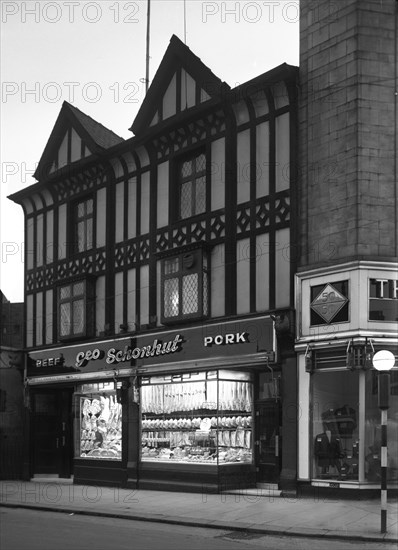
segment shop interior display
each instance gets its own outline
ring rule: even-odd
[[[80,457],[107,459],[121,459],[122,439],[122,406],[117,402],[116,393],[105,392],[91,397],[85,396],[80,396],[80,417],[81,421],[80,436]]]
[[[358,458],[359,442],[355,431],[357,427],[356,413],[353,408],[346,404],[336,409],[330,408],[322,413],[322,421],[323,431],[315,436],[314,445],[314,454],[318,468],[318,475],[323,478],[354,479],[358,479]]]
[[[216,380],[206,379],[202,373],[202,379],[165,383],[152,383],[141,388],[142,422],[142,460],[190,462],[211,464],[224,463],[252,463],[252,384],[245,380]]]

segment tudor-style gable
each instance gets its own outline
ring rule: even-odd
[[[214,98],[220,99],[221,94],[229,90],[229,86],[221,81],[183,42],[173,35],[167,50],[157,71],[141,107],[130,129],[137,135],[145,131],[148,127],[152,127],[186,110],[194,107]]]
[[[69,103],[64,101],[62,107],[44,150],[36,171],[34,177],[39,180],[47,179],[61,169],[68,165],[75,163],[92,155],[100,153],[110,147],[124,141],[123,139]]]

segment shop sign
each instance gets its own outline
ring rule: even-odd
[[[175,357],[178,351],[178,362],[197,362],[211,359],[215,356],[235,360],[238,348],[240,353],[245,355],[263,353],[273,353],[275,342],[273,320],[267,316],[249,319],[229,321],[220,323],[206,323],[201,326],[186,327],[183,332],[168,329],[151,334],[138,334],[134,337],[125,337],[112,340],[96,341],[30,352],[27,370],[27,378],[47,377],[51,375],[74,375],[80,373],[103,373],[111,369],[127,369],[131,366],[138,367],[147,367],[163,365],[176,361]],[[62,355],[64,359],[63,363],[57,358]]]
[[[311,310],[317,314],[324,322],[329,323],[333,320],[340,311],[348,302],[348,298],[334,286],[331,284],[326,284],[320,290],[320,291],[312,301],[311,304]]]
[[[178,333],[174,339],[163,343],[159,340],[155,339],[152,344],[145,346],[133,348],[129,346],[125,346],[123,350],[118,350],[115,348],[111,348],[106,352],[106,363],[111,365],[111,364],[129,361],[147,357],[153,357],[173,353],[180,350],[180,344],[184,341]],[[94,360],[102,359],[105,355],[104,351],[97,348],[93,350],[82,351],[77,354],[76,359],[75,366],[79,368],[87,365],[89,361]]]
[[[387,299],[398,299],[398,280],[378,279],[370,279],[370,298]]]
[[[51,357],[43,359],[37,359],[35,362],[35,367],[37,368],[50,367],[60,366],[64,364],[64,358],[62,354],[58,357]]]
[[[212,346],[213,344],[218,345],[227,345],[232,344],[245,343],[249,342],[248,337],[249,336],[247,332],[240,332],[236,333],[230,333],[223,335],[219,334],[215,336],[205,336],[203,342],[205,347]]]
[[[390,321],[395,322],[398,318],[398,280],[393,280],[381,278],[376,279],[369,279],[369,320],[376,321]]]

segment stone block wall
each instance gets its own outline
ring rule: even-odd
[[[301,0],[300,37],[299,162],[300,267],[310,267],[333,264],[354,259],[396,259],[398,252],[397,215],[397,104],[398,97],[397,68],[398,0]]]

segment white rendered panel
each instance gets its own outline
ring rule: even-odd
[[[140,325],[149,323],[149,266],[145,265],[140,268]]]
[[[28,295],[26,299],[26,344],[28,348],[33,346],[33,295]]]
[[[32,217],[27,219],[26,228],[27,226],[26,233],[26,255],[27,269],[32,269],[34,266],[34,242],[33,244],[34,236],[34,218]]]
[[[136,268],[128,270],[127,276],[127,319],[130,330],[135,330],[136,316]]]
[[[262,197],[269,194],[269,122],[265,122],[258,125],[256,129],[256,197]]]
[[[80,159],[81,157],[81,139],[80,137],[72,127],[71,134],[71,162],[73,162]]]
[[[233,109],[235,114],[236,120],[238,125],[248,122],[250,118],[249,116],[249,112],[245,101],[241,101],[233,105]]]
[[[115,274],[115,302],[114,300],[115,306],[115,333],[118,334],[120,330],[120,325],[123,324],[123,274],[124,273],[120,272]]]
[[[272,88],[272,92],[276,109],[289,105],[289,98],[286,86],[283,82],[280,82]]]
[[[225,315],[225,247],[223,243],[214,247],[211,252],[211,280],[210,284],[211,294],[211,317],[216,317]]]
[[[46,213],[46,233],[45,256],[45,263],[48,264],[52,263],[54,258],[54,213],[52,209]]]
[[[276,143],[276,192],[289,188],[290,182],[290,135],[289,112],[277,117],[275,121]]]
[[[276,268],[275,281],[276,288],[275,291],[275,308],[286,307],[290,305],[290,256],[291,252],[290,247],[290,232],[289,228],[284,228],[286,229],[276,230],[275,261]]]
[[[123,181],[116,184],[116,194],[115,217],[115,236],[116,242],[121,242],[124,238],[124,183]]]
[[[105,246],[106,242],[106,189],[102,188],[97,191],[97,201],[96,224],[96,235],[97,247],[101,247]]]
[[[196,92],[196,83],[190,75],[183,69],[181,71],[181,110],[195,106]]]
[[[135,176],[129,180],[128,185],[128,239],[132,238],[136,236],[137,212],[137,180]]]
[[[58,151],[58,168],[60,168],[66,165],[67,163],[67,157],[68,137],[68,133],[66,133]]]
[[[157,325],[160,325],[161,313],[161,261],[157,261],[156,268],[157,275],[156,282],[156,307],[157,321]]]
[[[157,176],[157,187],[158,191],[157,198],[157,227],[159,228],[168,225],[169,199],[169,162],[167,161],[158,165]]]
[[[214,210],[225,207],[225,138],[220,139],[212,142],[211,147],[211,209]]]
[[[176,75],[175,73],[168,87],[163,98],[163,119],[166,119],[176,114]]]
[[[37,347],[43,344],[43,326],[44,322],[43,313],[43,292],[36,293],[36,341],[35,343]]]
[[[150,176],[149,172],[142,173],[141,182],[141,235],[145,234],[149,232],[149,210],[150,204],[149,206],[150,198]]]
[[[256,312],[265,311],[269,309],[269,264],[270,266],[269,257],[270,259],[269,250],[269,234],[261,234],[256,239]]]
[[[237,242],[237,314],[250,313],[250,243],[249,239],[242,239]]]
[[[96,330],[96,335],[98,335],[105,330],[105,276],[101,276],[97,278],[96,285],[96,310],[95,314]]]
[[[250,200],[250,134],[249,130],[247,130],[238,133],[237,144],[237,203],[242,203]]]
[[[67,249],[67,228],[66,223],[67,219],[66,212],[67,211],[66,204],[59,205],[58,214],[58,259],[62,259],[66,257]]]
[[[44,219],[43,214],[38,214],[36,222],[36,249],[35,247],[36,253],[36,266],[43,266],[44,241],[44,225],[43,223]]]
[[[50,345],[53,341],[53,321],[54,323],[53,316],[53,290],[47,290],[46,293],[46,307],[45,324],[46,322],[45,329],[45,343]]]

